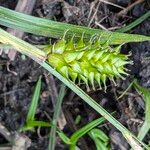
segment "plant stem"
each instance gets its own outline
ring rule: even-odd
[[[59,117],[61,108],[62,101],[64,97],[65,93],[65,87],[66,86],[62,85],[61,86],[58,97],[57,98],[56,106],[55,106],[53,118],[52,122],[53,126],[52,125],[49,139],[49,143],[48,150],[54,150],[55,148],[56,134],[56,129],[57,121]]]

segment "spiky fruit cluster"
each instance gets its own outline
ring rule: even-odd
[[[68,42],[63,38],[56,43],[50,47],[50,52],[48,52],[48,62],[59,72],[64,76],[69,79],[70,79],[74,82],[77,81],[80,83],[81,79],[86,85],[88,91],[89,90],[91,85],[93,90],[95,90],[95,83],[96,81],[101,89],[101,85],[103,85],[106,91],[106,79],[108,78],[114,82],[114,78],[119,78],[117,77],[123,78],[123,75],[129,75],[123,70],[125,70],[124,65],[132,63],[130,62],[132,61],[128,61],[128,56],[123,54],[120,54],[120,46],[113,48],[109,46],[107,42],[101,45],[100,38],[95,41],[93,40],[88,41],[90,42],[84,42],[83,37],[77,42],[74,42],[73,38]]]

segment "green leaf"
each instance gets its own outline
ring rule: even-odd
[[[150,37],[140,35],[132,34],[127,34],[123,33],[115,32],[104,31],[99,29],[94,29],[86,27],[68,24],[49,20],[41,18],[31,16],[27,15],[17,12],[11,10],[3,7],[0,7],[0,24],[8,27],[17,29],[27,32],[40,35],[58,38],[63,37],[64,33],[67,29],[66,37],[70,38],[71,37],[75,34],[75,38],[77,38],[79,39],[82,35],[84,32],[84,39],[87,39],[89,42],[89,40],[94,34],[97,35],[101,35],[101,42],[103,43],[107,41],[109,41],[106,43],[113,44],[120,44],[128,42],[133,42],[146,41],[150,40]]]
[[[89,135],[93,140],[96,146],[97,150],[108,150],[108,148],[107,147],[109,138],[107,136],[104,132],[97,128],[92,129],[88,134],[89,134]]]
[[[105,144],[101,141],[99,139],[95,139],[95,143],[97,150],[109,150],[109,148],[107,148]]]
[[[51,127],[53,125],[48,122],[40,121],[29,121],[28,124],[28,126],[33,127],[38,127],[36,126],[41,127]]]
[[[60,114],[61,106],[63,99],[65,95],[65,91],[66,87],[62,84],[57,98],[56,105],[54,109],[54,113],[52,122],[53,126],[51,128],[49,139],[49,144],[48,148],[49,150],[53,150],[55,149],[56,135],[57,122]]]
[[[98,139],[94,139],[94,136],[93,138],[91,137],[95,143],[96,147],[97,150],[108,150],[108,149],[104,143],[100,140]]]
[[[34,129],[34,127],[51,127],[52,126],[49,122],[39,121],[28,121],[27,125],[26,125],[19,130],[20,132],[24,131],[28,131],[28,130],[32,131],[36,131]]]
[[[77,117],[75,119],[75,123],[76,125],[80,123],[81,119],[81,115],[77,115]]]
[[[149,11],[143,15],[131,23],[124,27],[115,31],[119,32],[123,32],[121,33],[126,32],[132,29],[148,18],[150,17],[150,11]]]
[[[57,130],[57,132],[59,136],[62,140],[63,142],[69,145],[71,144],[71,142],[69,138],[62,132],[58,132]]]
[[[104,118],[100,118],[98,119],[97,119],[89,123],[85,126],[78,130],[74,133],[73,134],[70,138],[71,143],[74,143],[75,144],[78,140],[80,138],[87,133],[92,129],[100,124],[106,120]]]
[[[40,76],[35,88],[31,103],[29,109],[27,116],[26,123],[28,124],[29,121],[34,121],[35,120],[34,116],[35,117],[36,110],[38,105],[39,95],[40,97],[41,83],[41,76]]]
[[[139,132],[138,137],[140,140],[144,140],[143,139],[146,135],[148,132],[150,128],[150,91],[146,88],[143,87],[139,85],[137,81],[135,80],[133,84],[133,85],[138,92],[143,95],[143,98],[145,102],[145,108],[146,106],[145,111],[145,119],[144,123],[141,128]]]
[[[90,135],[91,133],[94,138],[98,138],[99,139],[105,143],[107,143],[109,139],[107,135],[101,130],[97,128],[95,128],[91,130],[90,133]]]

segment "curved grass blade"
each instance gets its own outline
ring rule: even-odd
[[[20,129],[19,128],[19,132],[20,132],[24,131],[22,132],[30,130],[31,131],[35,131],[34,128],[35,127],[50,127],[53,125],[48,122],[40,121],[28,121],[27,125],[26,125]]]
[[[66,144],[70,145],[71,143],[70,138],[67,137],[63,132],[57,131],[58,134],[62,141]]]
[[[120,29],[116,30],[118,32],[122,32],[123,33],[128,31],[132,29],[141,23],[145,20],[150,17],[150,11],[149,11],[143,15],[139,18],[134,21],[126,26]]]
[[[10,45],[10,44],[20,52],[28,56],[34,58],[32,59],[37,59],[35,60],[41,62],[45,61],[46,57],[46,54],[45,53],[34,46],[33,46],[22,40],[21,40],[10,34],[9,34],[0,28],[0,42],[7,45],[7,44]]]
[[[145,120],[138,134],[138,138],[141,140],[143,140],[146,135],[150,129],[150,91],[146,88],[143,87],[139,85],[137,81],[135,80],[133,83],[134,88],[138,91],[137,92],[143,95],[143,98],[145,102],[145,108],[146,106],[145,111]]]
[[[96,146],[97,150],[109,150],[108,145],[109,138],[107,136],[104,132],[99,129],[95,128],[93,129],[88,133],[89,135],[93,140]]]
[[[31,104],[29,108],[29,110],[27,116],[26,123],[28,124],[29,121],[34,121],[35,119],[35,115],[38,104],[39,97],[40,97],[41,83],[41,76],[40,76],[35,88],[31,103]]]
[[[53,21],[46,19],[35,17],[27,15],[17,12],[11,10],[3,7],[0,7],[0,24],[8,27],[17,29],[27,32],[40,35],[58,38],[63,37],[65,31],[68,30],[68,31],[66,34],[66,38],[68,37],[69,39],[73,35],[75,34],[76,39],[77,38],[81,37],[84,32],[84,38],[88,40],[95,34],[96,35],[102,36],[102,42],[104,42],[110,39],[108,42],[110,43],[108,44],[120,44],[129,42],[133,42],[146,41],[150,40],[150,37],[146,36],[138,35],[134,34],[130,34],[115,32],[105,31],[98,29],[94,29],[82,26],[72,25],[70,24]]]
[[[105,143],[108,143],[109,138],[108,137],[103,131],[97,128],[95,128],[91,130],[90,133],[91,134],[95,137],[93,138],[98,138]]]
[[[59,117],[61,108],[62,101],[65,95],[65,89],[66,89],[64,85],[61,85],[61,86],[58,97],[57,98],[56,105],[54,109],[54,113],[52,122],[53,126],[51,128],[49,139],[49,144],[48,149],[50,150],[54,150],[55,148],[56,135],[57,121]]]
[[[79,139],[80,138],[83,136],[92,129],[105,121],[106,120],[102,117],[103,118],[99,118],[89,123],[83,127],[78,130],[74,133],[73,134],[70,138],[71,143],[76,144],[76,143]]]

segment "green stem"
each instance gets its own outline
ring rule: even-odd
[[[60,114],[61,107],[62,101],[64,97],[65,93],[65,87],[63,84],[60,89],[59,96],[58,94],[56,105],[54,110],[56,110],[54,112],[52,124],[54,125],[51,127],[51,130],[49,140],[49,144],[48,149],[50,150],[54,150],[55,148],[56,135],[57,121]]]

